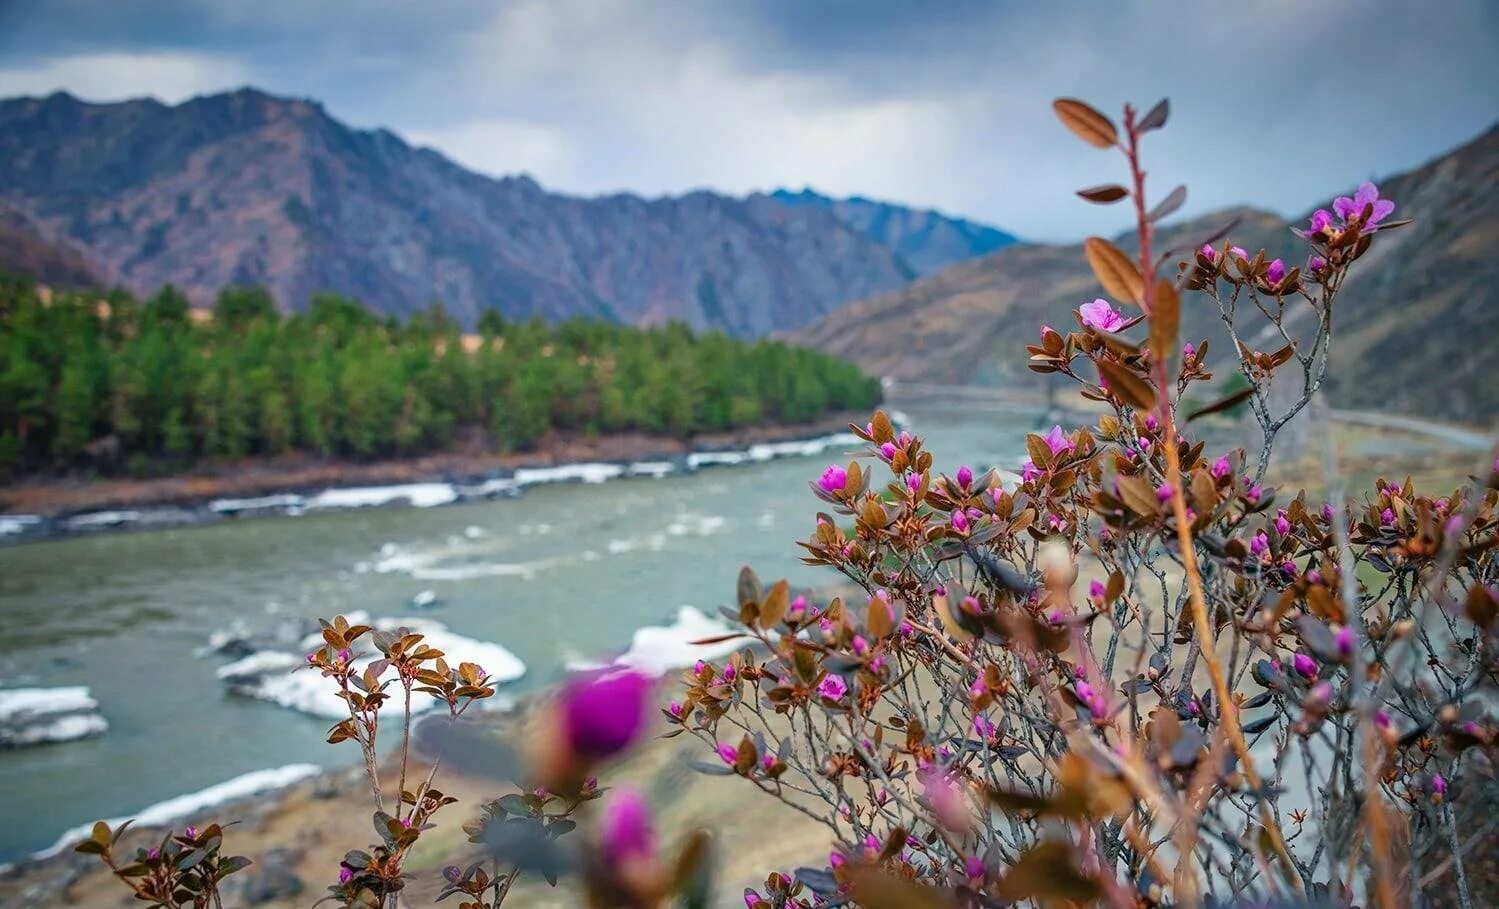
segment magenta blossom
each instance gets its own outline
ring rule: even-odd
[[[955,509],[951,514],[951,524],[953,529],[961,533],[966,532],[969,527],[969,519],[965,512],[961,509]]]
[[[961,465],[956,472],[956,479],[960,487],[967,489],[973,481],[973,471],[966,465]]]
[[[1229,250],[1230,254],[1238,258],[1247,260],[1248,256],[1244,248],[1236,246],[1232,246]]]
[[[834,673],[828,673],[819,684],[817,690],[819,695],[831,701],[840,701],[848,692],[847,684],[841,676]]]
[[[888,461],[893,459],[897,452],[896,446],[890,442],[881,443],[880,449],[881,455]]]
[[[1095,579],[1090,582],[1089,593],[1091,597],[1100,599],[1106,596],[1107,590],[1105,585],[1100,581]]]
[[[1078,313],[1084,325],[1103,331],[1111,332],[1118,331],[1125,323],[1124,317],[1114,309],[1107,300],[1099,298],[1078,308]]]
[[[567,741],[575,752],[588,758],[601,759],[615,755],[628,747],[644,728],[652,684],[649,678],[637,672],[622,672],[613,674],[583,676],[571,682],[563,693],[561,709]]]
[[[1232,472],[1232,465],[1229,458],[1225,455],[1216,460],[1210,468],[1211,475],[1216,479],[1222,479],[1228,477]]]
[[[1317,209],[1311,217],[1307,233],[1312,234],[1327,230],[1332,225],[1333,217],[1332,213],[1324,209]]]
[[[1055,425],[1044,438],[1044,440],[1053,454],[1058,454],[1062,451],[1071,449],[1075,446],[1059,425]]]
[[[1446,794],[1448,787],[1448,783],[1441,773],[1435,773],[1432,778],[1430,790],[1432,794],[1437,800],[1441,800]]]
[[[617,868],[628,861],[652,858],[655,846],[654,834],[651,826],[649,808],[643,797],[636,791],[626,788],[616,788],[612,797],[606,804],[601,820],[599,845],[606,863],[612,867]]]
[[[1307,261],[1307,270],[1313,273],[1318,273],[1324,270],[1327,266],[1327,259],[1320,255],[1312,254]]]
[[[1200,251],[1201,255],[1210,262],[1215,261],[1217,256],[1217,252],[1211,244],[1205,244]]]
[[[716,750],[718,755],[724,763],[732,766],[737,763],[738,756],[738,752],[736,747],[730,744],[725,743],[718,746]]]
[[[922,476],[916,473],[912,473],[907,476],[906,481],[909,490],[913,493],[918,491],[922,482]]]
[[[1270,262],[1267,267],[1266,276],[1267,281],[1272,285],[1278,285],[1285,279],[1286,273],[1286,267],[1282,259],[1276,258]]]
[[[341,867],[339,871],[339,879],[340,883],[347,883],[353,878],[353,870],[347,867]]]
[[[1293,667],[1297,673],[1308,680],[1316,678],[1319,672],[1319,667],[1315,659],[1308,654],[1297,652],[1293,658]]]
[[[819,486],[826,492],[832,493],[844,490],[847,484],[847,472],[844,467],[837,465],[829,465],[819,479]]]
[[[1334,201],[1333,210],[1344,220],[1345,224],[1362,217],[1366,209],[1370,210],[1367,219],[1362,221],[1360,226],[1367,232],[1374,230],[1380,222],[1394,212],[1395,206],[1393,201],[1381,199],[1376,185],[1371,182],[1366,182],[1359,187],[1353,197],[1339,197]]]

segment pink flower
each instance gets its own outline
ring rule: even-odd
[[[1341,658],[1346,660],[1353,654],[1356,638],[1353,628],[1347,625],[1343,625],[1336,630],[1335,638],[1337,651]]]
[[[1278,514],[1274,521],[1274,525],[1279,535],[1284,536],[1290,533],[1291,525],[1283,509]]]
[[[1053,454],[1058,454],[1063,451],[1072,449],[1074,444],[1058,424],[1054,426],[1043,439]]]
[[[654,852],[655,840],[650,820],[649,808],[643,797],[637,791],[627,788],[616,788],[611,798],[606,804],[600,823],[599,844],[606,864],[616,869],[628,861],[652,858]]]
[[[844,490],[847,484],[847,472],[845,468],[838,465],[829,465],[819,479],[819,486],[826,492],[832,493]]]
[[[1314,234],[1328,229],[1332,224],[1333,217],[1331,213],[1325,209],[1317,209],[1311,217],[1307,233]]]
[[[880,451],[883,457],[888,461],[894,458],[898,450],[894,444],[890,442],[884,442],[880,447]]]
[[[920,488],[922,481],[922,476],[916,473],[912,473],[907,476],[906,481],[908,488],[912,493],[916,493]]]
[[[817,690],[819,695],[831,701],[837,702],[842,700],[848,691],[847,684],[841,676],[834,673],[828,673],[819,684]]]
[[[730,744],[725,743],[718,746],[716,750],[718,755],[725,764],[732,766],[737,763],[738,755],[738,751],[736,747]]]
[[[339,879],[340,883],[348,883],[353,877],[353,870],[347,867],[341,867],[339,871]]]
[[[1106,586],[1100,581],[1095,579],[1090,582],[1089,592],[1091,597],[1101,599],[1105,597],[1107,593]]]
[[[993,738],[997,729],[992,722],[986,717],[980,714],[975,716],[973,724],[976,734],[982,739],[987,741]]]
[[[669,711],[672,716],[677,718],[681,718],[683,714],[684,708],[682,704],[674,701],[669,706]]]
[[[1293,658],[1293,667],[1298,674],[1309,680],[1317,677],[1319,670],[1318,664],[1314,658],[1305,653],[1297,652]]]
[[[562,695],[561,711],[567,739],[575,752],[594,759],[609,757],[627,748],[643,729],[652,686],[650,679],[636,672],[624,672],[615,674],[585,676],[572,681]]]
[[[1393,201],[1381,199],[1376,185],[1371,182],[1366,182],[1359,187],[1352,198],[1339,196],[1333,203],[1333,209],[1346,224],[1363,217],[1365,210],[1369,209],[1368,217],[1360,223],[1367,233],[1376,228],[1379,222],[1393,213],[1395,206]]]
[[[954,529],[960,533],[967,532],[969,525],[969,519],[962,509],[955,509],[951,514],[951,524]]]
[[[965,869],[968,879],[975,882],[984,880],[986,874],[985,867],[982,858],[975,856],[969,856],[965,861]]]
[[[1268,550],[1268,536],[1262,531],[1260,531],[1252,538],[1250,548],[1251,553],[1257,556],[1262,555]]]
[[[1207,260],[1210,262],[1215,261],[1217,256],[1217,252],[1211,244],[1205,244],[1200,250],[1200,254]]]
[[[1252,503],[1259,501],[1263,493],[1262,488],[1256,484],[1251,484],[1245,493],[1245,498]]]
[[[789,604],[786,616],[789,621],[800,621],[805,615],[807,603],[805,596],[799,594]]]
[[[1314,273],[1318,273],[1324,270],[1327,266],[1327,259],[1320,255],[1314,254],[1309,257],[1307,264],[1307,271]]]
[[[1021,476],[1022,482],[1028,483],[1042,476],[1042,472],[1034,463],[1032,459],[1028,458],[1021,466]]]
[[[1228,477],[1232,471],[1232,465],[1227,455],[1225,455],[1216,460],[1210,468],[1210,472],[1213,477],[1217,479],[1222,479]]]
[[[1173,492],[1172,487],[1168,484],[1163,483],[1156,489],[1156,493],[1158,501],[1163,503],[1171,500],[1173,496]]]
[[[956,472],[956,478],[957,482],[961,488],[967,489],[973,481],[973,471],[966,465],[961,465]]]
[[[1433,797],[1440,801],[1445,795],[1449,785],[1441,773],[1435,773],[1432,778],[1430,787]]]
[[[1230,254],[1240,259],[1247,260],[1247,252],[1241,247],[1235,246],[1231,246],[1229,250]]]
[[[1125,323],[1124,317],[1114,309],[1108,301],[1100,298],[1082,306],[1077,310],[1083,324],[1101,331],[1113,332],[1119,330]]]
[[[1279,285],[1284,279],[1286,275],[1286,268],[1282,259],[1276,258],[1269,263],[1266,273],[1266,279],[1272,285]]]

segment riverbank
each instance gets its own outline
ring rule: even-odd
[[[36,539],[113,529],[192,525],[221,519],[384,504],[440,505],[459,500],[514,495],[529,484],[565,481],[600,481],[628,476],[658,477],[708,466],[756,462],[854,441],[846,432],[849,422],[866,419],[868,414],[843,413],[805,424],[759,426],[683,439],[637,433],[587,437],[551,434],[533,451],[505,454],[483,451],[460,451],[394,460],[363,462],[298,455],[215,464],[174,476],[144,479],[118,478],[31,479],[0,487],[0,540]]]
[[[297,909],[311,905],[337,876],[339,861],[348,850],[369,848],[371,800],[361,768],[354,768],[309,775],[277,790],[194,809],[163,825],[135,827],[125,838],[126,850],[155,844],[168,826],[236,822],[226,833],[226,853],[247,855],[255,864],[232,878],[225,905]],[[719,843],[755,843],[753,848],[719,849],[715,905],[739,905],[743,887],[760,884],[768,871],[822,862],[830,835],[825,828],[740,780],[698,774],[686,762],[703,759],[706,746],[689,736],[648,739],[599,775],[604,786],[634,786],[652,802],[656,826],[667,851],[694,829],[708,829]],[[479,744],[494,741],[522,750],[532,728],[535,699],[508,714],[477,713],[464,730],[465,747],[450,748],[436,785],[460,801],[440,813],[407,864],[413,878],[400,906],[431,906],[442,885],[441,869],[451,863],[462,867],[480,859],[479,849],[468,844],[462,825],[477,815],[479,803],[516,791]],[[45,858],[25,860],[0,873],[0,909],[42,906],[112,907],[121,905],[127,891],[91,856],[76,855],[69,846]],[[528,907],[578,905],[580,896],[565,883],[558,890],[525,877],[510,901]],[[592,823],[595,802],[578,815],[585,829]],[[669,676],[660,689],[664,704],[675,682]],[[386,767],[382,775],[392,779],[398,768]],[[425,775],[426,757],[415,772]]]

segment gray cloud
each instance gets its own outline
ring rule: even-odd
[[[1181,181],[1192,187],[1188,213],[1247,201],[1294,213],[1353,182],[1407,168],[1475,134],[1499,117],[1499,7],[1483,0],[1420,4],[1395,0],[1264,1],[1221,7],[1150,0],[1122,3],[955,3],[656,0],[510,0],[503,2],[140,0],[130,3],[0,0],[0,95],[65,88],[99,101],[147,92],[171,100],[250,82],[279,93],[321,98],[333,114],[361,126],[386,126],[491,174],[526,170],[554,189],[584,193],[624,190],[655,194],[707,187],[733,192],[810,184],[829,193],[874,195],[974,216],[1039,239],[1120,228],[1122,211],[1093,208],[1070,197],[1072,188],[1119,177],[1119,162],[1071,140],[1050,116],[1050,98],[1077,94],[1112,112],[1123,102],[1173,98],[1173,124],[1153,141],[1158,193]]]

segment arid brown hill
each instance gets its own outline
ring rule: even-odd
[[[22,213],[0,203],[0,274],[27,277],[50,286],[70,288],[101,287],[102,277],[77,250],[66,244],[53,241],[44,236],[35,224]]]
[[[1340,295],[1335,318],[1334,360],[1329,388],[1333,402],[1342,406],[1391,409],[1488,424],[1499,412],[1499,382],[1494,382],[1492,358],[1499,336],[1499,126],[1466,145],[1408,173],[1380,181],[1382,194],[1397,201],[1397,217],[1417,220],[1377,242]],[[1026,369],[1025,345],[1034,341],[1040,323],[1073,329],[1072,309],[1101,294],[1078,246],[1027,245],[1005,248],[983,258],[959,264],[899,289],[851,304],[791,336],[795,340],[853,360],[875,374],[907,380],[951,384],[1023,385],[1043,381]],[[1298,265],[1305,258],[1289,228],[1294,223],[1270,212],[1244,209],[1216,213],[1165,229],[1167,245],[1202,237],[1237,217],[1241,220],[1231,239],[1250,250],[1262,246]],[[1184,299],[1184,337],[1209,337],[1217,354],[1228,353],[1212,302],[1193,294]],[[1131,248],[1128,234],[1118,241]]]
[[[244,90],[167,106],[150,100],[91,105],[64,94],[0,101],[0,200],[78,249],[110,280],[146,294],[171,281],[201,304],[229,283],[265,283],[284,306],[303,306],[311,294],[326,289],[358,297],[377,309],[401,315],[440,299],[470,326],[485,308],[498,307],[508,318],[598,316],[640,325],[674,318],[748,337],[803,326],[849,300],[900,287],[918,273],[884,237],[842,220],[831,206],[789,204],[766,194],[737,199],[704,191],[653,200],[625,194],[585,199],[550,193],[527,177],[490,178],[464,169],[432,150],[413,148],[388,131],[350,130],[313,103]],[[924,258],[959,255],[962,249],[948,237],[938,250],[905,232],[894,235]]]

